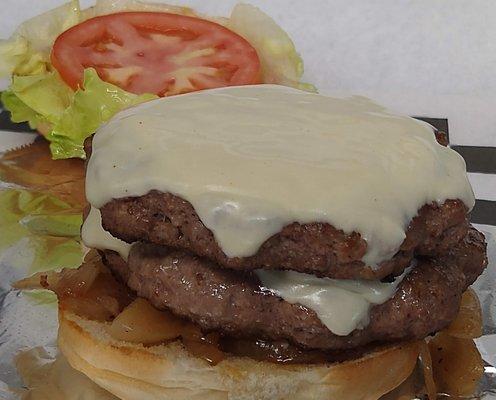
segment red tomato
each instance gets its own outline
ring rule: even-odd
[[[260,71],[260,63],[255,49],[243,38],[217,23],[197,18],[167,13],[145,12],[123,12],[90,19],[63,32],[56,40],[52,49],[51,60],[65,82],[75,90],[82,84],[84,68],[94,67],[101,78],[133,93],[152,93],[162,96],[218,87],[259,83]]]

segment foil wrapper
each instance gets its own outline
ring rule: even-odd
[[[479,338],[475,340],[477,346],[485,363],[484,373],[479,386],[478,391],[473,398],[476,399],[496,399],[496,236],[484,231],[486,237],[489,262],[488,266],[484,272],[473,285],[473,287],[479,298],[483,314],[483,335]]]

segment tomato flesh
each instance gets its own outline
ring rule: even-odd
[[[85,68],[93,67],[102,79],[133,93],[152,93],[162,96],[184,93],[197,90],[227,86],[252,84],[259,83],[260,73],[260,64],[256,51],[246,40],[221,25],[203,19],[167,13],[145,12],[124,12],[90,19],[63,32],[55,41],[51,56],[52,63],[66,83],[74,89],[81,86]]]

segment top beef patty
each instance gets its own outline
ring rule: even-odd
[[[144,196],[116,199],[101,207],[102,226],[113,235],[129,243],[140,241],[186,250],[215,262],[220,266],[236,270],[249,270],[258,268],[271,269],[286,269],[339,279],[381,279],[391,274],[399,274],[410,262],[414,255],[427,256],[437,256],[445,253],[453,245],[466,235],[468,229],[467,208],[460,200],[448,200],[441,205],[433,204],[424,205],[410,223],[406,231],[406,237],[398,251],[392,259],[382,262],[379,266],[372,268],[361,261],[367,249],[367,244],[360,234],[355,232],[347,234],[329,224],[316,222],[307,224],[292,223],[264,242],[253,256],[240,258],[230,258],[225,255],[211,231],[203,224],[190,203],[172,194],[152,191]]]

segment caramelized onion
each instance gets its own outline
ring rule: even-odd
[[[469,288],[466,292],[463,293],[459,312],[455,320],[449,326],[446,331],[450,335],[459,338],[463,338],[468,339],[480,337],[482,334],[482,314],[479,299],[473,290]]]
[[[155,308],[146,300],[141,298],[137,298],[116,317],[108,328],[108,333],[115,339],[135,343],[140,343],[144,345],[151,345],[163,343],[180,337],[184,346],[191,354],[204,359],[210,363],[215,364],[219,362],[225,358],[224,353],[220,350],[218,345],[219,335],[214,333],[204,335],[199,328],[189,322],[182,320],[171,313],[166,311],[160,311]]]
[[[160,311],[155,308],[147,301],[141,298],[137,298],[114,319],[108,329],[108,333],[115,339],[134,343],[141,343],[145,345],[149,345],[161,343],[179,337],[181,334],[184,323],[169,312]]]
[[[219,348],[218,341],[219,337],[217,333],[212,333],[204,336],[200,335],[199,337],[191,338],[186,336],[182,338],[183,343],[186,349],[192,354],[205,360],[214,365],[218,363],[224,359],[225,355]]]
[[[86,298],[82,297],[74,298],[68,297],[63,299],[59,303],[60,307],[77,315],[91,320],[100,321],[109,321],[116,315],[113,311],[99,301],[103,299]],[[110,302],[116,299],[104,299],[104,302]]]
[[[85,292],[77,296],[59,296],[59,306],[69,310],[78,315],[92,320],[103,321],[109,321],[118,316],[125,307],[130,304],[134,297],[125,286],[116,281],[109,271],[102,266],[102,270],[93,283]]]
[[[423,379],[425,387],[425,392],[430,400],[436,400],[437,396],[437,387],[434,378],[434,374],[433,370],[432,359],[429,347],[424,340],[421,345],[420,352],[420,357],[419,355],[421,366],[422,364]]]
[[[482,315],[479,301],[473,289],[468,289],[463,295],[459,312],[456,318],[446,330],[440,332],[432,339],[426,338],[422,345],[420,353],[421,379],[413,373],[408,381],[384,398],[384,400],[400,399],[405,400],[415,397],[413,393],[421,395],[427,394],[430,400],[436,399],[438,395],[443,393],[454,397],[469,396],[473,394],[483,373],[483,362],[472,338],[479,337],[482,332]],[[412,390],[410,383],[413,379],[415,386],[423,386],[422,391]]]
[[[304,363],[312,364],[333,361],[341,361],[344,359],[354,358],[355,354],[351,351],[337,353],[328,353],[317,350],[304,350],[284,340],[276,341],[267,341],[259,339],[222,338],[221,343],[222,349],[231,354],[241,357],[249,357],[256,360],[287,364]]]
[[[447,394],[453,396],[469,396],[474,392],[482,376],[484,370],[482,359],[472,339],[459,338],[451,336],[445,332],[439,332],[429,343],[430,354],[431,352],[434,379],[438,388],[438,392]]]
[[[392,391],[382,396],[379,400],[410,400],[415,399],[419,397],[423,397],[423,387],[421,390],[419,383],[422,380],[418,377],[421,375],[420,368],[417,366],[409,377],[402,383]]]
[[[107,269],[102,263],[100,257],[96,251],[92,251],[86,256],[82,265],[77,269],[63,269],[59,272],[51,271],[38,273],[30,277],[17,282],[12,287],[23,290],[38,289],[47,289],[52,291],[58,296],[59,306],[85,318],[101,321],[109,321],[115,317],[132,301],[133,297],[125,286],[117,282]]]
[[[99,258],[97,252],[89,252],[84,263],[77,269],[69,269],[65,268],[58,272],[54,271],[40,272],[14,283],[13,287],[20,290],[43,289],[47,289],[53,291],[59,298],[64,297],[76,297],[84,295],[94,283],[98,275],[103,272],[103,268],[102,264],[98,262]]]

